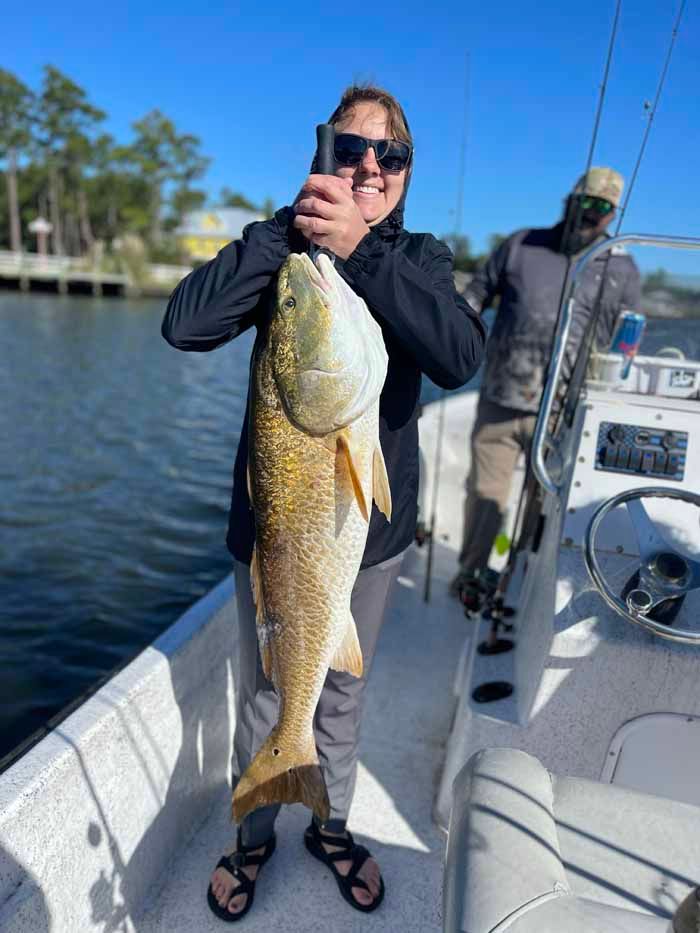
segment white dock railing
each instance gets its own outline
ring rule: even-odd
[[[43,279],[51,279],[61,281],[72,280],[128,286],[132,284],[129,275],[125,273],[105,272],[93,266],[88,257],[73,257],[65,255],[40,255],[33,253],[0,250],[0,278]],[[149,284],[173,287],[192,270],[189,266],[156,263],[147,265]]]

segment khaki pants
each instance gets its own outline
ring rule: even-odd
[[[459,562],[464,570],[470,572],[486,568],[495,537],[501,529],[514,471],[520,454],[529,456],[537,415],[503,407],[480,397],[476,419],[471,440],[471,468],[466,482],[467,496],[465,504],[463,534]]]

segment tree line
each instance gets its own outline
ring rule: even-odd
[[[0,70],[0,249],[31,251],[36,243],[28,225],[40,215],[51,223],[50,248],[53,253],[77,256],[94,255],[95,243],[113,244],[127,234],[140,238],[150,261],[178,262],[183,259],[173,234],[184,213],[205,207],[208,193],[196,186],[211,161],[202,152],[199,137],[181,131],[157,108],[132,123],[133,140],[125,145],[101,129],[107,114],[90,100],[87,91],[54,66],[45,65],[40,88],[32,90],[8,70]],[[453,251],[456,270],[473,274],[504,238],[500,233],[490,236],[487,254],[473,254],[468,237],[450,233],[443,237]],[[225,187],[220,193],[217,206],[247,208],[271,217],[274,204],[268,199],[258,207],[241,194]],[[646,277],[645,292],[661,285],[657,274]]]
[[[195,186],[211,162],[201,151],[200,138],[180,131],[166,115],[156,108],[132,123],[133,140],[125,145],[101,129],[107,114],[90,100],[86,91],[53,65],[44,66],[41,86],[35,92],[10,72],[0,68],[0,160],[6,197],[0,196],[0,249],[32,250],[35,242],[28,225],[39,215],[51,222],[50,249],[54,254],[90,255],[98,241],[109,244],[127,233],[141,237],[152,261],[176,261],[181,258],[172,233],[184,213],[206,206],[207,193]],[[268,201],[260,208],[227,187],[221,191],[218,207],[245,207],[269,214],[273,207]]]

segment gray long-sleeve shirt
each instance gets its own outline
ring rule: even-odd
[[[480,312],[488,308],[496,296],[500,296],[500,303],[487,346],[487,360],[482,392],[491,401],[504,407],[530,412],[538,412],[567,265],[567,256],[558,251],[561,235],[561,224],[551,228],[521,230],[508,237],[491,255],[484,266],[468,285],[464,295],[471,307]],[[621,250],[614,248],[590,262],[579,281],[574,294],[574,313],[563,373],[564,378],[568,379],[575,363],[587,323],[594,311],[603,272],[606,278],[601,295],[602,306],[596,333],[597,345],[608,346],[619,314],[623,309],[638,310],[641,296],[640,274],[634,260]]]

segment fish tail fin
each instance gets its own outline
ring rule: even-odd
[[[238,823],[251,812],[257,808],[273,804],[301,802],[311,809],[320,821],[325,821],[329,818],[330,806],[326,786],[320,767],[314,740],[312,734],[304,745],[283,749],[276,728],[264,743],[255,757],[240,779],[233,794],[232,807],[233,818]]]

